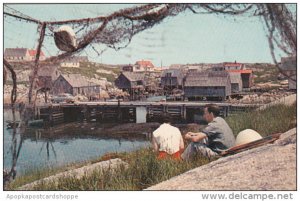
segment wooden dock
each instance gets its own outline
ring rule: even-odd
[[[111,122],[126,123],[131,122],[136,123],[140,119],[144,119],[144,122],[154,122],[160,120],[164,114],[170,114],[174,122],[188,122],[186,123],[201,121],[204,107],[209,102],[80,102],[76,103],[47,104],[38,105],[35,117],[35,119],[43,119],[47,127],[48,126],[53,126],[58,124],[79,121]],[[254,109],[261,105],[234,105],[226,103],[213,103],[218,105],[221,109],[221,116],[225,117],[229,115],[229,113]]]

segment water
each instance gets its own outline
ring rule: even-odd
[[[39,129],[22,130],[18,129],[16,135],[17,142],[15,146],[13,146],[13,129],[6,129],[6,120],[9,119],[9,112],[4,112],[4,169],[10,169],[12,165],[13,147],[17,150],[20,146],[20,152],[17,161],[16,169],[19,176],[29,171],[49,167],[57,167],[76,162],[80,162],[92,159],[97,158],[109,152],[116,152],[131,151],[139,149],[139,148],[149,146],[149,142],[144,134],[136,134],[138,133],[123,135],[116,135],[113,133],[106,133],[104,125],[92,124],[82,124],[78,123],[74,124],[70,127],[66,126],[58,129],[53,129],[49,130]]]

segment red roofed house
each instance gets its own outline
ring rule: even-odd
[[[35,50],[28,50],[31,62],[32,61],[34,61],[36,57],[37,51]],[[44,54],[42,50],[40,53],[39,61],[40,60],[45,60],[46,59]]]
[[[155,68],[151,61],[145,60],[141,60],[143,61],[137,61],[133,66],[133,72],[153,72]]]
[[[8,61],[34,61],[36,56],[36,50],[32,50],[25,48],[6,48],[4,54],[4,58]],[[46,59],[45,54],[41,51],[39,60],[44,60]]]

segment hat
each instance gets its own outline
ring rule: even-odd
[[[240,132],[239,133],[236,138],[235,146],[248,143],[261,139],[262,139],[262,137],[259,133],[254,130],[250,129],[245,129],[247,130],[244,130]]]

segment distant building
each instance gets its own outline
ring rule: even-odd
[[[181,89],[182,89],[183,85],[183,81],[185,74],[183,70],[177,69],[167,69],[169,70],[164,70],[161,76],[161,87],[165,89],[166,90],[172,90],[176,88]]]
[[[129,93],[130,95],[130,99],[133,100],[139,99],[140,95],[142,95],[143,92],[145,88],[145,75],[144,73],[132,72],[122,72],[115,81],[115,85],[120,89]]]
[[[245,64],[234,62],[223,62],[225,63],[216,64],[212,65],[212,70],[215,71],[222,71],[227,70],[225,71],[232,70],[241,70],[245,69]]]
[[[190,100],[197,100],[205,98],[207,99],[214,100],[220,100],[218,99],[224,100],[229,96],[231,95],[231,88],[230,77],[229,73],[225,71],[218,72],[212,71],[208,71],[210,72],[196,72],[188,73],[185,79],[184,86],[184,96]]]
[[[69,74],[63,75],[61,74],[55,81],[53,85],[53,91],[52,89],[53,94],[68,93],[74,95],[74,96],[79,95],[83,95],[89,98],[92,96],[95,96],[100,95],[100,85],[91,82],[79,74]]]
[[[37,52],[35,51],[37,50],[33,50],[26,48],[6,48],[4,54],[4,58],[8,61],[16,62],[27,61],[34,61],[36,57]],[[44,54],[41,50],[39,60],[43,61],[43,60],[47,59],[46,58]]]
[[[155,67],[151,61],[145,60],[141,60],[143,61],[137,61],[133,66],[133,71],[131,72],[153,72]]]
[[[249,70],[245,68],[245,64],[234,62],[235,63],[229,62],[223,62],[225,63],[216,64],[212,65],[211,71],[226,71],[232,73],[238,73],[241,75],[242,83],[242,89],[245,90],[246,90],[252,87],[253,83],[253,74],[252,70]]]
[[[297,60],[296,56],[291,56],[293,57],[285,57],[281,58],[281,63],[279,67],[283,72],[285,74],[288,76],[288,81],[289,89],[293,89],[293,90],[297,88]]]
[[[242,91],[242,82],[241,73],[231,72],[229,72],[231,85],[231,92],[233,93],[237,93]]]
[[[69,67],[78,68],[80,67],[80,63],[83,62],[87,62],[89,61],[87,56],[77,56],[75,57],[70,57],[62,61],[60,64],[61,67]]]

